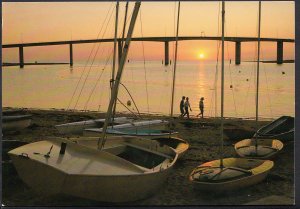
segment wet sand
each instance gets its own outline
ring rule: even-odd
[[[184,156],[177,162],[173,171],[165,184],[156,194],[146,199],[135,202],[125,203],[120,205],[145,205],[149,206],[164,205],[241,205],[273,195],[282,196],[287,198],[294,199],[294,142],[287,142],[279,155],[273,160],[275,164],[267,179],[259,184],[250,187],[235,191],[219,194],[201,192],[194,189],[188,178],[189,173],[197,166],[205,162],[217,159],[219,158],[220,131],[219,120],[212,118],[203,118],[205,119],[194,118],[189,120],[175,118],[175,124],[176,130],[179,131],[179,136],[190,143],[190,148]],[[11,163],[7,161],[2,163],[2,203],[7,206],[93,206],[114,205],[110,203],[97,202],[70,196],[63,195],[47,197],[36,193],[21,181]],[[104,113],[88,112],[69,112],[61,110],[43,110],[25,109],[24,113],[32,115],[32,123],[30,127],[21,131],[15,132],[5,133],[2,139],[9,140],[18,140],[28,142],[32,142],[45,139],[45,137],[58,136],[63,136],[55,129],[54,125],[65,123],[104,117]],[[255,121],[229,118],[225,120],[224,128],[229,129],[237,129],[246,130],[245,134],[253,133],[255,129]],[[238,141],[238,136],[230,139],[224,134],[224,157],[237,157],[232,144]],[[268,121],[262,121],[258,123],[261,126],[268,123]],[[151,118],[167,118],[163,116],[151,116]],[[126,114],[118,114],[118,116],[123,116]],[[289,204],[293,204],[292,200]]]

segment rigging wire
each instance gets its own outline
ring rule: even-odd
[[[178,40],[179,28],[180,12],[180,0],[178,3],[177,23],[176,32],[175,50],[174,69],[173,72],[173,77],[172,90],[171,107],[171,118],[173,117],[174,99],[175,87],[176,71],[177,64],[177,60]]]
[[[97,43],[93,44],[92,50],[90,52],[86,63],[85,64],[84,68],[80,76],[79,81],[78,81],[74,90],[70,101],[68,105],[67,110],[69,110],[72,102],[75,95],[75,93],[76,93],[82,78],[85,72],[87,66],[94,50],[96,44]],[[106,22],[107,18],[112,7],[113,3],[111,3],[110,7],[107,13],[103,22],[104,23]],[[101,28],[97,35],[97,39],[98,39],[100,35],[102,32],[102,31],[104,24],[102,24]]]
[[[211,104],[213,103],[213,95],[215,95],[215,117],[217,117],[217,85],[218,75],[219,59],[219,54],[221,43],[218,39],[217,44],[217,54],[216,58],[217,60],[216,65],[215,78],[213,86],[214,91],[212,91],[211,98]],[[218,23],[217,21],[218,27],[217,36],[221,35],[220,34],[220,10],[221,6],[219,1],[218,8]],[[212,108],[213,106],[211,105],[210,107],[209,113],[212,117]]]
[[[270,111],[271,117],[274,118],[273,115],[272,105],[271,98],[269,92],[269,87],[266,69],[265,70],[265,65],[262,63],[264,73],[265,77],[266,86],[267,90],[267,95]],[[263,51],[261,51],[261,54],[263,58]]]
[[[235,115],[237,118],[237,111],[235,98],[233,84],[232,79],[231,64],[229,61],[229,66],[230,80],[230,84],[232,88],[231,88],[233,99],[234,107],[235,111]],[[227,47],[227,59],[232,60],[230,59],[229,50],[229,45],[227,41],[226,45],[227,45],[226,49]],[[227,36],[226,25],[226,21],[225,24],[225,33]]]
[[[121,43],[121,47],[122,51],[119,53],[122,54],[124,41],[125,32],[127,21],[128,6],[129,2],[127,0],[126,2],[125,11],[125,15],[124,20],[123,29]]]
[[[149,97],[148,88],[147,73],[145,61],[145,54],[144,43],[142,40],[141,44],[142,42],[142,49],[143,61],[144,77],[146,85],[146,89],[147,101],[147,109],[149,115]],[[139,13],[140,17],[141,29],[141,34],[142,38],[144,37],[143,34],[142,16],[142,11],[140,8],[140,15]]]
[[[98,84],[98,83],[100,80],[106,67],[107,66],[110,59],[113,53],[113,49],[110,53],[109,57],[108,57],[102,70],[96,81],[96,82],[89,95],[84,107],[86,111],[89,102],[91,98],[91,97],[95,90]]]
[[[93,58],[92,62],[90,66],[87,74],[84,80],[84,82],[81,89],[80,90],[80,91],[75,104],[74,109],[76,109],[76,107],[80,98],[84,87],[86,83],[87,79],[88,78],[91,71],[91,69],[97,55],[102,42],[101,41],[97,48]],[[101,39],[103,39],[105,34],[111,18],[113,13],[113,9],[112,11],[109,18],[104,31],[103,35],[102,35]]]

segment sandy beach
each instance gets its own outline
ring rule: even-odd
[[[219,158],[220,130],[220,120],[212,118],[193,118],[189,120],[175,118],[175,125],[180,137],[190,143],[190,148],[181,160],[177,162],[173,171],[168,180],[156,194],[146,199],[135,202],[125,203],[120,205],[144,205],[148,206],[167,205],[241,205],[270,196],[277,195],[291,200],[289,204],[293,204],[294,194],[294,141],[284,143],[284,147],[280,154],[273,160],[275,164],[267,179],[259,184],[241,190],[218,194],[201,192],[194,189],[193,185],[188,179],[189,173],[197,166],[205,162],[217,159]],[[57,196],[46,197],[36,193],[22,182],[8,158],[4,163],[2,160],[2,203],[7,206],[94,206],[113,205],[110,203],[105,203],[92,201],[63,195]],[[104,117],[105,113],[89,112],[54,110],[24,109],[24,113],[32,115],[32,123],[30,127],[21,131],[5,133],[2,138],[5,140],[18,140],[26,142],[31,142],[43,140],[47,137],[56,136],[63,136],[55,129],[54,125],[70,122]],[[245,130],[245,134],[253,134],[255,130],[255,121],[230,118],[225,120],[224,129],[238,129]],[[239,137],[233,138],[224,135],[224,157],[237,157],[232,145],[239,140]],[[147,118],[167,118],[164,116],[152,115]],[[259,121],[259,128],[267,123],[270,121]],[[264,204],[272,204],[272,202],[265,201]],[[126,116],[125,114],[117,114],[122,115]]]

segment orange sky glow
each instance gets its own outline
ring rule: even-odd
[[[114,33],[114,15],[115,2],[50,2],[36,2],[32,3],[16,2],[7,2],[2,4],[3,25],[2,30],[2,44],[37,42],[75,40],[102,38],[112,38]],[[216,1],[206,2],[181,2],[181,8],[179,36],[221,36],[220,21],[220,13],[221,3]],[[175,36],[175,17],[176,9],[175,2],[142,2],[140,11],[134,31],[134,37],[167,36]],[[295,39],[295,6],[293,1],[271,2],[262,2],[261,37],[288,38]],[[249,2],[226,2],[226,36],[236,36],[257,37],[258,17],[258,0]],[[178,60],[217,60],[217,41],[179,41]],[[44,47],[30,47],[24,49],[25,57],[25,62],[35,61],[48,62],[68,61],[69,53],[69,46],[48,46]],[[128,58],[134,60],[143,60],[142,50],[144,46],[145,60],[164,60],[164,44],[157,42],[132,42]],[[73,46],[75,61],[85,61],[88,57],[93,44],[81,44]],[[276,60],[276,43],[263,43],[261,47],[261,59]],[[255,60],[256,43],[242,43],[242,60]],[[3,62],[18,62],[18,49],[2,49]],[[97,58],[104,61],[111,53],[113,43],[104,43],[99,46]],[[235,45],[231,42],[225,42],[225,59],[235,59]],[[294,59],[294,43],[284,43],[284,59]],[[123,25],[125,3],[120,3],[119,35]],[[170,42],[170,57],[172,57],[174,44]],[[129,14],[131,14],[134,3],[130,2]]]

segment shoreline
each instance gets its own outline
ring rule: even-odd
[[[69,113],[87,113],[98,114],[102,115],[106,113],[105,112],[93,110],[77,110],[79,109],[71,110],[67,110],[64,108],[34,108],[14,107],[2,107],[2,111],[9,110],[17,110],[36,111],[55,111]],[[141,117],[142,116],[157,117],[170,118],[170,116],[166,114],[155,112],[149,112],[151,113],[144,112],[140,112]],[[255,117],[224,117],[225,120],[251,120],[249,121],[255,120]],[[261,121],[265,121],[269,122],[277,118],[267,117],[259,117],[258,120]],[[124,115],[129,116],[130,114],[133,118],[135,116],[134,115],[130,113],[123,111],[125,112],[118,112],[115,114],[120,115]],[[216,117],[204,116],[204,119],[220,119],[220,117]],[[196,117],[193,116],[193,114],[190,118],[191,120],[196,119],[200,119],[202,118]],[[174,118],[178,118],[180,114],[177,114],[172,117]],[[189,119],[185,118],[183,118],[187,120]]]
[[[173,171],[168,178],[167,181],[157,193],[146,199],[134,202],[126,203],[116,205],[127,206],[153,206],[164,205],[168,206],[195,205],[241,205],[274,195],[289,199],[291,204],[293,204],[294,194],[294,142],[285,143],[283,149],[279,155],[274,159],[275,165],[266,179],[262,182],[256,185],[246,188],[222,194],[208,193],[197,191],[188,179],[189,173],[197,166],[208,161],[219,159],[220,141],[220,127],[218,121],[214,118],[195,119],[185,120],[187,119],[174,118],[175,129],[179,132],[179,137],[185,140],[190,144],[190,148],[184,156],[176,164]],[[62,195],[52,196],[49,197],[40,195],[24,184],[18,176],[11,163],[2,163],[3,167],[2,174],[2,201],[4,205],[9,206],[111,206],[116,204],[97,202],[89,200]],[[44,140],[48,137],[67,137],[58,133],[54,125],[65,123],[98,118],[104,116],[106,113],[90,112],[71,112],[60,110],[23,109],[24,113],[32,115],[32,123],[30,127],[16,132],[4,133],[3,139],[8,140],[17,140],[30,143],[37,141]],[[250,131],[255,131],[256,124],[255,120],[227,119],[224,122],[224,128],[239,129]],[[235,157],[237,156],[232,145],[239,140],[230,138],[224,134],[224,157]],[[264,121],[259,121],[259,128],[269,122]],[[149,118],[163,118],[167,116],[151,116]],[[265,204],[272,204],[271,200],[266,199]]]

